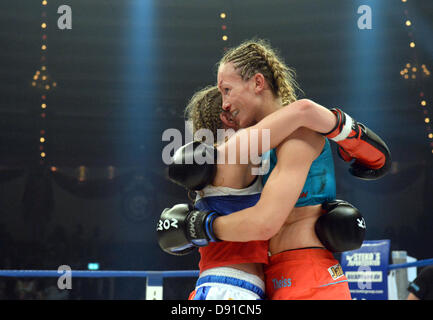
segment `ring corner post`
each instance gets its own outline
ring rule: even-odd
[[[163,300],[163,276],[161,272],[150,272],[146,280],[146,300]]]

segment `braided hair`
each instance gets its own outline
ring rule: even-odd
[[[220,114],[222,111],[222,97],[216,86],[208,86],[194,93],[185,109],[185,119],[188,121],[192,121],[193,128],[193,136],[199,129],[207,129],[211,131],[215,139],[217,138],[217,130],[223,128],[223,124],[220,118]],[[197,192],[203,196],[203,190],[196,191],[188,190],[188,198],[195,204],[195,194]]]
[[[247,81],[257,73],[262,73],[274,95],[280,98],[283,105],[291,103],[297,100],[296,94],[295,90],[299,88],[295,80],[295,74],[294,70],[287,67],[276,51],[264,40],[249,40],[242,43],[238,46],[227,51],[219,63],[219,65],[230,62],[234,63],[234,68],[238,70],[243,80]]]
[[[185,110],[185,118],[190,121],[192,121],[193,127],[193,134],[200,129],[207,129],[211,131],[216,139],[217,135],[217,129],[223,129],[223,124],[220,118],[220,114],[222,111],[222,97],[216,86],[207,86],[194,94],[190,100]]]

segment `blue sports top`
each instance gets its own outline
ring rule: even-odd
[[[227,187],[215,186],[209,185],[203,189],[204,197],[198,196],[195,203],[195,207],[200,210],[210,210],[215,211],[222,215],[226,215],[254,206],[260,198],[262,187],[262,181],[258,178],[249,186],[242,189],[235,189]]]
[[[221,242],[211,242],[208,246],[202,247],[199,250],[201,257],[199,267],[201,272],[207,269],[242,263],[268,263],[268,241],[260,241],[238,242],[223,241]],[[258,178],[249,186],[242,189],[235,189],[227,187],[207,185],[202,191],[202,195],[198,195],[195,203],[195,207],[200,210],[210,210],[218,212],[220,214],[227,215],[240,210],[254,206],[260,198],[262,187],[262,179]]]
[[[321,154],[312,163],[304,186],[300,196],[295,206],[296,207],[310,206],[320,204],[326,201],[335,200],[336,196],[336,187],[334,166],[332,154],[329,142],[327,138]],[[263,176],[263,184],[265,184],[277,162],[276,150],[273,149],[262,155],[262,161],[269,160],[269,170],[267,174]]]

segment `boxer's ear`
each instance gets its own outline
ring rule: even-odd
[[[252,79],[253,82],[254,80],[254,89],[255,93],[260,93],[265,89],[266,83],[265,77],[264,77],[262,73],[256,73]]]

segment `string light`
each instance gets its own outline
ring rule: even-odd
[[[413,66],[409,63],[407,63],[404,68],[400,70],[400,74],[403,78],[407,79],[412,78],[410,79],[415,79],[418,77],[428,77],[430,76],[430,72],[427,68],[425,64],[422,64],[420,69],[419,67],[415,65]]]
[[[423,74],[426,76],[430,76],[430,72],[427,68],[425,64],[422,64],[421,66]]]
[[[42,65],[38,71],[37,69],[34,75],[33,74],[31,85],[37,89],[42,92],[40,105],[41,109],[44,110],[48,107],[46,102],[47,98],[46,93],[52,88],[57,86],[56,82],[52,80],[51,76],[48,74],[46,62],[46,54],[48,50],[46,29],[48,27],[46,19],[47,15],[46,8],[48,4],[48,0],[42,0],[41,3],[43,8],[41,15],[42,20],[41,23],[41,35],[40,39],[41,43],[41,54],[40,61]],[[40,141],[39,150],[44,151],[44,144],[46,141],[45,135],[46,133],[44,127],[40,130],[39,143]],[[42,166],[45,163],[46,153],[44,152],[40,152],[40,160],[39,162]],[[40,114],[41,119],[46,119],[47,115],[45,111]]]
[[[86,167],[84,166],[80,166],[78,169],[78,180],[81,182],[85,181],[87,178],[87,171],[88,171]]]
[[[222,25],[221,24],[221,29],[223,33],[221,36],[221,40],[224,42],[227,42],[229,38],[229,35],[227,34],[228,28],[227,22],[223,21]],[[225,20],[227,17],[229,15],[225,12],[220,12],[220,18],[223,20]],[[223,46],[223,50],[226,51],[227,49],[227,44],[224,44]]]
[[[112,180],[113,178],[114,180],[115,174],[115,167],[113,166],[108,166],[108,179]]]
[[[33,79],[32,86],[37,88],[43,91],[46,91],[51,89],[51,87],[56,87],[57,83],[51,79],[51,76],[47,73],[47,69],[46,66],[42,66],[41,69],[36,71],[32,78]],[[46,98],[42,98],[43,100]]]
[[[405,64],[405,67],[400,70],[400,74],[404,79],[409,81],[413,80],[418,79],[415,84],[420,87],[419,96],[422,99],[417,98],[422,108],[423,118],[426,125],[427,136],[429,140],[429,146],[432,148],[431,151],[433,154],[433,142],[430,140],[433,139],[433,133],[431,132],[429,111],[427,107],[427,100],[421,86],[424,84],[421,80],[425,79],[430,76],[430,71],[425,64],[419,64],[417,60],[418,56],[415,51],[410,50],[410,54],[412,58],[412,61]],[[416,46],[413,35],[414,30],[413,25],[417,25],[409,18],[409,14],[407,9],[403,10],[405,16],[404,23],[406,27],[412,27],[408,29],[409,45],[410,48],[415,48]],[[403,4],[407,2],[407,0],[402,0]]]

